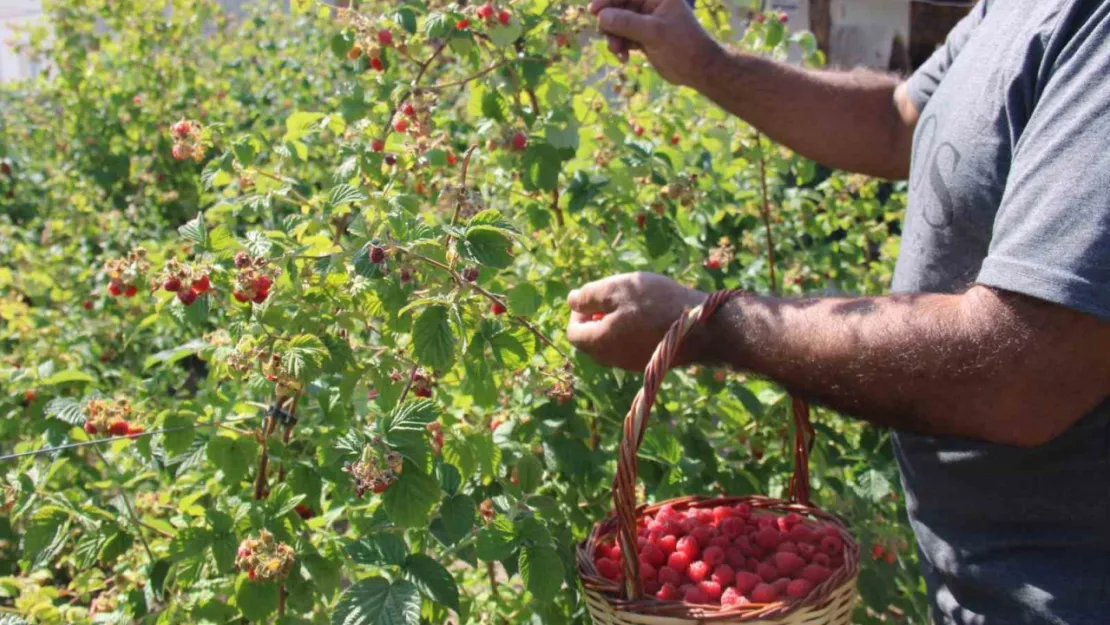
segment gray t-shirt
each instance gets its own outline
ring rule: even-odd
[[[960,292],[975,283],[1018,292],[1110,320],[1110,0],[982,0],[952,32],[946,42],[909,81],[909,95],[921,113],[914,139],[908,209],[893,288],[899,292]],[[1110,398],[1053,442],[1029,450],[966,440],[895,432],[894,443],[937,623],[1110,625]]]

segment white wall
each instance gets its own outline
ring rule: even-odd
[[[858,66],[887,69],[890,59],[894,37],[899,35],[908,47],[910,30],[910,0],[832,0],[830,4],[831,22],[829,64],[840,67],[853,67]]]
[[[26,58],[15,53],[10,44],[19,36],[15,32],[17,28],[33,24],[42,12],[40,0],[0,0],[0,81],[5,81],[33,76],[39,69]]]

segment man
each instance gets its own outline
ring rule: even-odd
[[[706,35],[683,0],[594,0],[591,8],[621,60],[638,48],[671,83],[690,86],[794,150],[829,166],[890,178],[910,178],[909,203],[892,296],[795,300],[751,295],[734,299],[691,339],[686,362],[721,363],[771,377],[800,395],[891,429],[936,623],[1105,625],[1110,622],[1110,264],[1110,0],[984,0],[957,26],[934,56],[906,82],[869,72],[810,71],[722,49]],[[568,339],[603,363],[640,370],[672,320],[707,296],[660,276],[631,273],[588,284],[571,293]]]

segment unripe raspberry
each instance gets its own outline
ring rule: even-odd
[[[383,29],[378,32],[376,36],[379,43],[384,46],[388,46],[392,45],[393,41],[393,37],[391,31],[387,29]]]
[[[361,47],[357,43],[348,50],[347,55],[348,60],[356,60],[362,56],[363,51]]]
[[[500,315],[504,314],[507,310],[505,306],[498,302],[494,302],[491,306],[491,312],[495,315]]]
[[[37,391],[33,390],[28,390],[24,392],[24,401],[29,403],[34,401],[37,397]]]
[[[234,263],[236,267],[242,269],[250,266],[251,262],[251,258],[248,252],[244,251],[240,251],[235,255],[234,259]]]
[[[192,150],[188,146],[181,144],[177,144],[172,147],[171,153],[174,159],[179,160],[186,160],[192,156]]]
[[[463,270],[462,276],[464,280],[471,283],[476,282],[479,277],[480,273],[478,267],[468,267]]]
[[[195,302],[198,296],[197,292],[190,288],[191,289],[182,289],[177,292],[177,298],[181,301],[183,305],[188,306]]]
[[[128,428],[127,434],[131,439],[137,438],[141,435],[145,433],[145,427],[139,423],[135,425],[130,425]]]
[[[378,264],[385,260],[386,253],[383,247],[377,246],[373,246],[369,253],[369,259],[371,263]]]

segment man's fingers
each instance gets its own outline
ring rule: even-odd
[[[571,310],[587,317],[597,313],[609,314],[618,308],[617,304],[613,298],[613,280],[620,276],[615,276],[592,282],[572,291],[568,296],[568,304]]]
[[[660,2],[657,0],[592,0],[588,6],[588,9],[592,14],[596,15],[605,8],[620,8],[642,13],[649,13],[655,9]]]
[[[655,18],[626,10],[613,8],[605,8],[598,15],[599,27],[602,32],[640,43],[651,38],[656,29],[656,23]]]

